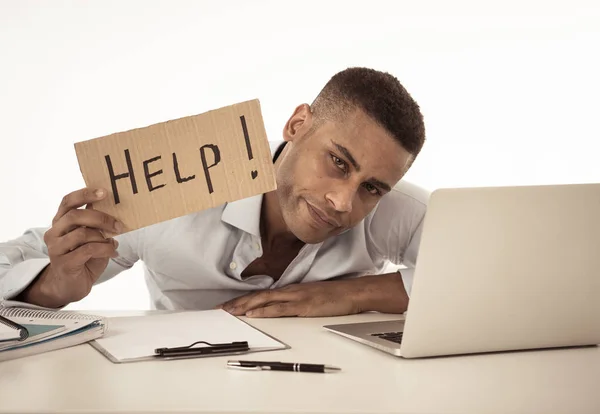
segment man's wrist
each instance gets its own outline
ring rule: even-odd
[[[50,287],[49,279],[51,279],[50,273],[51,271],[51,265],[47,265],[22,293],[17,296],[16,300],[44,307],[53,308],[59,308],[65,305],[54,299],[53,300],[54,295],[48,291]]]
[[[43,273],[49,268],[50,264],[48,264],[41,270],[38,273],[35,277],[14,299],[14,300],[28,303],[32,303],[31,299],[32,295],[32,290],[35,296],[35,290]]]
[[[403,283],[402,276],[398,271],[393,273],[361,277],[354,280],[360,283],[356,295],[356,302],[359,312],[365,312],[372,311],[384,313],[403,313],[407,310],[409,298]]]

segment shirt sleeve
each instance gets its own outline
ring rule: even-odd
[[[43,238],[48,228],[30,228],[16,239],[0,243],[0,299],[7,300],[14,298],[29,286],[50,262],[47,247]],[[131,232],[115,237],[119,243],[118,251],[119,257],[110,260],[107,267],[96,283],[101,283],[113,277],[122,271],[131,267],[139,258],[137,252],[138,241],[136,232]]]
[[[367,224],[367,234],[371,249],[371,254],[378,259],[388,261],[392,264],[398,266],[407,292],[410,296],[414,271],[418,255],[424,218],[430,193],[424,189],[407,182],[402,181],[393,188],[391,192],[384,196],[372,214]]]

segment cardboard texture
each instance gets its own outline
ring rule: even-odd
[[[196,115],[168,121],[141,128],[75,143],[75,149],[81,172],[87,187],[95,188],[102,187],[110,193],[104,200],[93,204],[93,208],[111,215],[123,222],[126,232],[236,200],[271,191],[276,189],[274,168],[258,99],[251,100]]]

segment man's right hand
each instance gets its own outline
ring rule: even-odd
[[[52,222],[52,227],[44,234],[44,240],[47,246],[50,262],[34,283],[27,288],[19,298],[24,301],[46,307],[56,308],[81,299],[88,295],[93,285],[107,267],[109,259],[118,256],[116,249],[118,245],[117,241],[102,234],[111,235],[122,233],[123,225],[110,215],[92,209],[91,204],[106,197],[108,191],[101,189],[83,188],[64,197]]]

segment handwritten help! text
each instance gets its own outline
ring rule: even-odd
[[[111,183],[111,187],[115,205],[120,203],[119,193],[117,185],[117,180],[129,178],[133,195],[137,194],[138,190],[135,173],[131,159],[129,149],[124,149],[124,155],[127,168],[127,172],[119,174],[115,173],[112,161],[110,155],[105,155],[106,164]],[[200,149],[200,157],[208,191],[210,193],[214,192],[209,169],[216,166],[221,161],[221,157],[219,147],[214,144],[204,144]],[[150,173],[150,164],[163,158],[159,155],[142,162],[145,180],[149,192],[162,188],[167,183],[157,184],[152,183],[152,178],[163,173],[162,168]],[[177,155],[174,151],[172,154],[172,165],[177,183],[183,183],[195,179],[196,175],[182,177],[180,171]],[[245,119],[245,116],[241,115],[240,119],[249,160],[253,159],[252,149]],[[209,165],[207,161],[207,151],[212,151],[212,163]],[[252,179],[257,179],[258,171],[253,169],[250,174]]]

